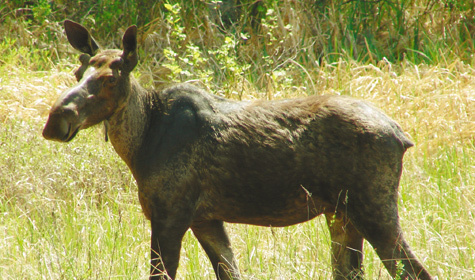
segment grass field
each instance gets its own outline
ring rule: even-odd
[[[5,21],[0,27],[0,103],[0,253],[0,279],[145,279],[149,270],[149,251],[150,225],[142,214],[137,195],[137,187],[128,169],[104,138],[104,131],[99,127],[83,131],[70,143],[64,144],[47,141],[40,136],[51,104],[62,91],[74,84],[73,70],[77,62],[77,54],[66,43],[59,23],[44,24],[32,31],[21,23]],[[371,53],[359,62],[346,54],[337,54],[338,59],[311,61],[304,65],[298,58],[310,52],[308,46],[314,43],[299,41],[298,22],[293,29],[279,37],[269,39],[268,46],[280,50],[279,39],[289,44],[290,58],[275,58],[273,67],[269,57],[260,59],[248,69],[238,64],[238,48],[231,39],[225,38],[223,46],[217,49],[214,57],[204,57],[196,47],[173,38],[188,60],[180,58],[173,62],[173,53],[159,61],[142,52],[144,60],[135,73],[136,78],[148,85],[154,84],[156,76],[162,77],[164,64],[171,80],[196,79],[198,84],[218,94],[237,99],[274,99],[319,94],[341,94],[369,100],[398,122],[417,145],[406,152],[399,202],[401,222],[408,241],[418,257],[436,279],[471,279],[475,273],[475,67],[457,56],[471,39],[461,43],[459,52],[441,48],[444,44],[427,41],[425,46],[433,55],[432,63],[403,59],[397,62],[372,58]],[[324,218],[320,217],[310,222],[286,228],[267,228],[231,224],[227,225],[243,279],[331,279],[330,239]],[[188,232],[184,237],[178,279],[215,279],[211,265],[192,233]],[[368,279],[390,279],[371,246],[365,242],[365,272]],[[263,19],[269,34],[288,16],[276,12]],[[142,47],[149,51],[160,44],[154,39],[157,34],[149,34]],[[34,39],[49,35],[52,31],[54,41]],[[182,29],[170,30],[178,39]],[[298,13],[293,7],[289,7],[287,13]],[[273,71],[263,67],[267,62]]]
[[[150,226],[143,216],[136,196],[137,188],[129,172],[108,143],[103,140],[103,131],[99,128],[82,131],[77,139],[66,145],[47,141],[40,137],[48,109],[53,99],[73,81],[66,65],[61,65],[49,71],[32,72],[27,68],[3,69],[0,85],[1,106],[0,147],[0,208],[0,251],[4,252],[0,258],[0,278],[5,279],[130,279],[145,278],[148,270]],[[451,68],[405,64],[398,65],[384,64],[375,66],[343,61],[316,69],[315,90],[322,94],[345,94],[372,101],[400,123],[417,145],[406,154],[399,204],[402,225],[410,243],[420,259],[438,279],[467,279],[475,274],[475,156],[474,137],[475,83],[474,68],[455,62]],[[324,220],[319,217],[312,222],[287,228],[262,228],[244,225],[228,225],[231,237],[244,279],[328,279],[331,274],[329,251],[330,239]],[[206,257],[191,233],[187,233],[183,245],[181,263],[178,274],[181,279],[213,279],[214,275]],[[368,279],[385,279],[389,277],[371,247],[365,245],[365,269]],[[304,90],[298,90],[290,95],[304,95]],[[257,96],[261,93],[250,91],[251,95]]]

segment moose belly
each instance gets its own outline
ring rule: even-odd
[[[288,211],[275,211],[273,212],[257,211],[253,213],[230,213],[221,219],[226,222],[231,223],[238,223],[272,227],[281,227],[293,225],[307,221],[312,219],[323,212],[319,211],[318,212],[313,209],[283,209]]]
[[[316,197],[312,197],[311,194],[303,190],[295,193],[279,193],[241,194],[222,197],[214,202],[210,212],[206,213],[214,219],[222,220],[231,223],[240,223],[267,226],[279,227],[292,225],[307,221],[325,212],[333,211],[331,205]]]

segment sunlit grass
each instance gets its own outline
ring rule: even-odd
[[[363,64],[352,59],[352,54],[334,53],[332,59],[318,61],[309,47],[323,43],[327,38],[298,37],[304,33],[295,16],[299,13],[290,6],[285,10],[275,11],[266,20],[264,29],[277,36],[267,40],[268,57],[262,58],[263,46],[241,45],[237,48],[232,41],[213,51],[225,53],[230,60],[222,62],[211,55],[207,57],[195,45],[187,44],[180,50],[188,56],[188,62],[158,59],[155,51],[161,48],[161,34],[144,34],[141,61],[135,75],[147,85],[165,82],[160,78],[171,69],[163,69],[162,61],[183,68],[172,80],[196,79],[200,85],[220,95],[236,99],[275,99],[318,94],[333,94],[348,95],[372,102],[400,124],[416,145],[406,153],[399,201],[401,222],[407,239],[416,254],[432,274],[440,279],[470,279],[475,273],[475,73],[473,66],[463,62],[441,43],[433,42],[432,65],[416,64],[408,59],[398,63],[366,57]],[[104,138],[100,127],[82,131],[72,143],[62,144],[44,140],[41,135],[49,107],[57,96],[75,82],[72,72],[77,62],[77,54],[67,45],[59,23],[52,23],[50,29],[57,30],[58,40],[47,45],[36,37],[41,37],[40,31],[32,32],[23,24],[13,25],[5,32],[5,26],[0,27],[5,37],[17,38],[0,42],[0,253],[0,279],[145,279],[149,270],[149,222],[143,217],[137,197],[137,187],[129,171]],[[307,223],[285,228],[264,228],[246,225],[227,225],[243,279],[331,279],[330,252],[330,237],[323,217]],[[187,232],[184,239],[178,275],[179,279],[215,279],[211,265],[192,232]],[[388,275],[371,246],[365,242],[365,272],[368,279],[389,279]],[[249,68],[234,63],[239,59],[253,61]],[[284,32],[276,30],[277,24],[294,27]]]
[[[48,106],[61,88],[72,82],[69,73],[53,72],[43,73],[45,82],[36,81],[40,75],[27,76],[31,84],[17,83],[14,77],[2,81],[1,99],[17,106],[1,107],[2,122],[0,134],[1,229],[0,233],[1,277],[5,279],[83,278],[88,279],[118,278],[123,279],[145,278],[148,270],[149,242],[149,226],[142,214],[136,195],[136,186],[129,172],[108,143],[104,142],[102,129],[84,130],[73,142],[66,144],[45,141],[40,134],[45,120]],[[474,273],[475,237],[475,190],[475,151],[473,139],[473,123],[474,97],[472,68],[466,65],[453,69],[413,65],[371,66],[344,62],[319,68],[319,77],[314,76],[316,89],[323,94],[346,94],[372,101],[399,122],[417,144],[406,153],[404,174],[401,183],[400,214],[405,234],[414,251],[432,273],[442,279],[465,279]],[[244,279],[327,279],[331,276],[330,257],[330,240],[324,219],[318,218],[311,222],[287,228],[262,228],[245,225],[227,225]],[[185,279],[213,279],[214,275],[211,265],[190,231],[184,238],[181,261],[178,276]],[[368,279],[387,279],[388,275],[370,245],[365,243],[365,269]],[[60,77],[56,83],[48,83],[49,75]],[[306,95],[305,90],[288,94],[292,96]],[[21,93],[25,88],[31,93],[19,96],[12,88]],[[35,104],[34,100],[39,98],[45,102]],[[258,94],[256,89],[250,88],[252,94]]]

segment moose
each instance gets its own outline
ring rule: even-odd
[[[140,86],[131,73],[138,63],[136,26],[128,27],[122,38],[123,50],[108,49],[102,50],[85,27],[67,19],[64,24],[67,37],[72,47],[81,52],[81,65],[75,73],[78,83],[60,95],[52,107],[43,131],[44,138],[64,142],[70,142],[80,130],[102,123],[106,124],[106,134],[119,156],[125,161],[137,182],[139,200],[144,214],[151,223],[151,279],[175,279],[182,239],[190,228],[208,256],[218,279],[240,279],[240,273],[223,223],[240,223],[270,227],[283,227],[308,221],[324,213],[330,231],[332,270],[334,279],[363,279],[363,244],[364,238],[372,245],[391,276],[400,279],[431,279],[430,274],[416,258],[405,239],[399,222],[397,198],[403,156],[406,150],[413,145],[396,122],[367,102],[349,97],[311,95],[307,97],[277,100],[237,101],[217,96],[189,83],[175,84],[159,90],[147,90]]]

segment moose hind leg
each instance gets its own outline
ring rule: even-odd
[[[363,255],[362,251],[363,247],[363,238],[343,212],[336,212],[334,213],[329,213],[325,214],[328,226],[330,230],[332,245],[331,243],[332,251],[332,267],[334,279],[363,279],[363,273],[362,268]]]
[[[397,202],[397,195],[396,188],[389,188],[387,192],[381,192],[379,196],[374,197],[368,195],[364,198],[357,195],[349,197],[348,209],[347,213],[353,224],[366,240],[372,245],[391,276],[396,279],[415,279],[428,280],[432,278],[422,265],[416,258],[403,236],[399,221]]]
[[[230,242],[226,232],[222,221],[214,220],[206,221],[195,222],[191,227],[194,234],[207,254],[213,266],[217,279],[223,280],[234,279],[240,279],[238,268],[232,251]]]
[[[387,234],[368,237],[368,241],[372,244],[380,258],[392,277],[395,279],[413,279],[428,280],[433,279],[418,260],[411,250],[407,242],[404,238],[402,232],[399,230],[394,232],[398,234]]]

